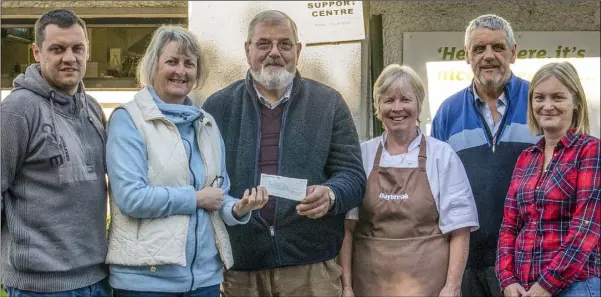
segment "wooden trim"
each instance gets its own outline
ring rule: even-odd
[[[188,14],[154,14],[150,15],[130,14],[122,14],[110,15],[94,14],[92,15],[78,14],[79,17],[83,19],[109,18],[188,18]],[[7,15],[3,14],[0,19],[38,19],[41,15]]]
[[[177,18],[188,18],[188,7],[104,7],[73,7],[71,8],[80,18],[122,18],[133,18],[147,17],[154,18],[160,17]],[[51,8],[32,7],[22,8],[2,8],[2,19],[27,18],[32,18],[36,19]]]

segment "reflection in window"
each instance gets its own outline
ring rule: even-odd
[[[88,37],[90,41],[90,55],[84,80],[87,89],[126,89],[139,88],[135,78],[137,66],[150,40],[153,33],[160,24],[121,25],[88,25]],[[32,52],[31,45],[34,41],[33,25],[28,24],[21,27],[15,26],[2,28],[1,42],[2,46],[1,73],[1,85],[2,89],[11,88],[14,79],[18,74],[23,73],[30,64],[35,62]]]

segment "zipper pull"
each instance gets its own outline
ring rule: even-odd
[[[494,154],[495,150],[495,146],[496,146],[494,142],[493,141],[492,147],[492,151]]]
[[[274,226],[271,226],[269,227],[270,231],[270,235],[273,236],[275,235],[275,230]]]

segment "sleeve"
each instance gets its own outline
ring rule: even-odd
[[[14,113],[5,106],[1,106],[2,110],[0,114],[0,125],[1,169],[1,192],[3,198],[5,193],[13,182],[15,178],[19,173],[19,170],[26,156],[29,138],[29,128],[28,123],[24,115]]]
[[[446,153],[445,151],[446,158],[437,159],[443,163],[435,168],[440,168],[438,173],[439,179],[439,207],[440,219],[439,223],[441,232],[445,234],[460,228],[471,227],[472,232],[479,228],[478,215],[470,184],[462,162],[452,148],[445,143]]]
[[[333,127],[330,151],[326,162],[325,169],[326,174],[330,177],[324,184],[332,189],[336,197],[334,206],[331,212],[332,215],[345,214],[352,208],[357,206],[363,198],[366,184],[366,178],[361,159],[361,153],[358,136],[350,111],[343,99],[339,98],[333,121]]]
[[[359,219],[358,208],[359,207],[356,207],[347,212],[345,219],[349,220],[353,220],[357,221]]]
[[[123,109],[117,109],[110,118],[107,145],[107,166],[108,176],[111,187],[111,195],[122,213],[129,216],[139,218],[157,218],[175,215],[189,215],[196,212],[196,195],[193,186],[171,187],[156,187],[149,184],[148,175],[147,151],[143,140],[127,111]]]
[[[441,105],[438,110],[432,122],[431,127],[430,136],[441,141],[442,141],[446,142],[447,140],[446,136],[444,135],[445,131],[444,123],[446,123],[445,113],[443,113],[444,105]]]
[[[517,173],[522,171],[521,162],[524,153],[522,153],[518,159],[512,175],[511,181],[505,201],[504,213],[499,236],[497,250],[497,257],[495,267],[495,272],[502,291],[508,286],[515,283],[520,283],[515,274],[514,260],[515,246],[517,236],[524,223],[519,216],[519,211],[516,196],[518,186],[521,180],[521,174]]]
[[[221,175],[225,178],[220,188],[224,191],[224,200],[220,209],[220,214],[224,221],[227,225],[231,226],[239,224],[247,224],[250,220],[252,211],[248,212],[248,213],[241,217],[237,217],[234,215],[233,208],[236,203],[240,200],[229,195],[230,184],[230,180],[226,169],[225,150],[225,146],[222,138],[221,140],[222,156],[222,171]]]
[[[539,278],[539,284],[546,290],[554,295],[571,284],[587,262],[592,253],[599,245],[600,240],[601,202],[600,198],[601,178],[601,152],[599,139],[595,139],[581,151],[577,165],[576,203],[568,229],[568,233],[563,244],[551,261],[550,265],[544,270]]]

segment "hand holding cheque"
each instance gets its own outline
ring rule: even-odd
[[[332,207],[327,187],[320,185],[314,185],[307,187],[307,179],[301,179],[291,178],[275,175],[261,174],[260,186],[266,188],[269,195],[280,197],[301,202],[296,208],[299,215],[306,216],[313,219],[319,218],[325,215]]]
[[[250,189],[246,189],[240,200],[235,203],[233,210],[237,217],[241,217],[253,210],[262,208],[267,203],[268,199],[267,191],[263,186]],[[197,207],[212,211],[216,211],[220,209],[223,201],[224,193],[223,189],[207,186],[196,193],[196,199]]]

